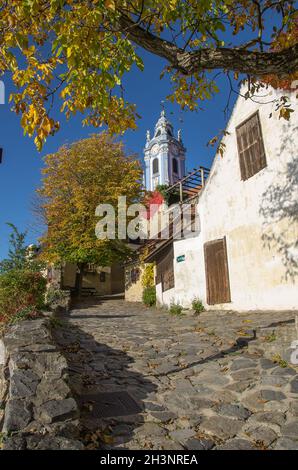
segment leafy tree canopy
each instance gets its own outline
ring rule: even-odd
[[[283,85],[286,89],[291,81],[298,78],[297,14],[293,0],[138,0],[7,0],[0,3],[0,73],[10,72],[17,91],[11,97],[15,111],[22,115],[21,122],[25,133],[35,137],[35,142],[39,150],[49,134],[54,134],[59,128],[59,122],[51,117],[50,111],[56,94],[61,98],[61,111],[68,117],[78,111],[84,113],[83,123],[95,126],[108,125],[111,132],[121,132],[128,128],[135,128],[137,114],[133,104],[126,102],[121,85],[124,73],[129,72],[135,64],[143,70],[143,63],[137,46],[165,59],[168,64],[161,74],[169,74],[173,86],[168,98],[179,103],[183,108],[196,109],[199,101],[210,98],[217,89],[216,83],[207,72],[214,70],[244,74],[254,79],[262,79],[276,86]],[[235,39],[231,45],[231,34]]]
[[[9,246],[8,257],[0,262],[0,274],[3,274],[13,270],[23,270],[38,271],[41,269],[41,265],[38,261],[34,256],[34,251],[35,247],[31,246],[30,248],[26,243],[27,232],[20,232],[15,225],[11,223],[6,223],[11,229],[11,233],[9,239]]]
[[[9,239],[9,248],[8,257],[0,262],[0,273],[6,272],[13,269],[22,269],[27,261],[27,247],[25,243],[26,236],[26,232],[19,232],[16,226],[11,223],[6,224],[12,229]]]
[[[81,265],[88,263],[106,266],[125,258],[128,253],[127,247],[124,240],[104,240],[96,238],[95,229],[96,225],[99,220],[95,213],[98,204],[110,204],[116,209],[118,202],[118,196],[126,195],[128,205],[137,201],[141,195],[141,180],[142,172],[140,164],[133,156],[127,157],[124,152],[123,144],[117,142],[105,132],[60,148],[57,153],[48,155],[45,160],[45,166],[42,186],[39,191],[41,198],[45,221],[48,227],[48,231],[42,239],[42,258],[46,261],[56,263],[66,261]],[[116,211],[116,225],[118,219]]]

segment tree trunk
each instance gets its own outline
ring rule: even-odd
[[[169,61],[173,68],[186,75],[191,75],[196,72],[200,72],[206,70],[223,69],[261,77],[270,74],[275,74],[281,77],[286,76],[297,71],[298,65],[298,44],[292,46],[281,51],[271,52],[262,52],[247,50],[239,48],[231,48],[219,47],[214,49],[210,48],[205,48],[195,51],[186,51],[180,48],[173,42],[160,38],[142,27],[124,14],[122,14],[119,20],[119,25],[125,32],[128,38],[144,49]]]
[[[75,288],[76,292],[76,296],[79,298],[81,298],[82,294],[83,276],[84,275],[85,263],[78,263],[77,266],[78,270],[76,274]]]

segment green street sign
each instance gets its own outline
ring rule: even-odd
[[[185,255],[181,255],[177,257],[176,260],[178,263],[181,262],[185,261]]]

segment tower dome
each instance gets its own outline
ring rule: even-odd
[[[185,175],[185,156],[186,150],[182,142],[181,135],[181,130],[178,131],[177,139],[174,135],[173,125],[167,118],[163,108],[161,114],[155,126],[153,137],[150,137],[150,131],[147,131],[147,137],[144,151],[145,169],[145,186],[147,190],[154,190],[159,185],[168,185],[173,184]]]

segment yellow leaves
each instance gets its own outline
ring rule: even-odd
[[[116,5],[114,0],[105,0],[105,2],[104,3],[106,8],[110,10],[115,11],[116,9]]]
[[[288,121],[290,120],[291,114],[292,112],[293,114],[294,110],[288,107],[282,107],[279,112],[279,119],[283,118],[284,119]]]
[[[21,124],[24,130],[24,134],[28,134],[31,138],[35,132],[36,134],[34,142],[39,152],[40,151],[44,142],[49,135],[55,133],[59,128],[59,122],[55,122],[53,119],[49,118],[45,110],[42,105],[38,102],[31,103],[28,107],[22,99],[22,94],[16,98],[16,106],[20,113],[22,112]]]
[[[218,154],[222,157],[224,156],[226,145],[221,138],[230,135],[230,133],[229,132],[225,130],[221,130],[218,134],[208,141],[207,146],[209,146],[213,147],[218,143],[216,150],[216,154]]]
[[[98,430],[94,432],[87,433],[84,437],[84,441],[86,449],[89,450],[94,450],[99,449],[101,448],[103,444],[107,444],[112,445],[114,441],[108,428],[103,430]]]
[[[176,0],[168,0],[167,3],[168,8],[171,10],[175,10],[177,6],[178,1]]]
[[[111,60],[110,58],[106,58],[104,59],[103,59],[101,63],[102,69],[109,69],[109,68],[111,64]]]
[[[28,36],[22,33],[17,32],[15,35],[16,42],[19,48],[19,49],[23,50],[24,49],[28,49]]]
[[[141,169],[138,161],[125,156],[122,143],[117,142],[106,132],[75,143],[68,147],[62,147],[57,153],[46,156],[43,183],[39,193],[45,201],[44,207],[47,224],[51,228],[43,240],[47,256],[53,258],[55,254],[58,259],[71,259],[76,263],[78,260],[92,262],[106,261],[117,254],[109,244],[97,239],[95,235],[95,227],[98,220],[95,215],[95,210],[99,203],[114,202],[116,207],[118,196],[125,194],[129,203],[138,199],[141,191],[141,186],[138,181],[141,176]]]
[[[207,0],[197,1],[165,0],[142,2],[138,0],[128,2],[113,0],[84,0],[79,2],[74,0],[52,0],[47,2],[39,0],[7,0],[1,9],[0,22],[1,39],[0,72],[11,71],[13,75],[14,84],[22,96],[15,104],[15,112],[24,114],[31,103],[38,110],[39,120],[33,119],[34,124],[24,116],[22,123],[26,132],[42,140],[50,133],[55,132],[56,127],[42,124],[50,100],[60,93],[63,101],[61,110],[68,118],[77,111],[84,112],[85,116],[83,123],[97,126],[108,125],[112,132],[122,132],[127,128],[136,129],[136,112],[133,106],[119,99],[119,87],[123,81],[123,75],[135,65],[143,70],[144,64],[136,52],[133,40],[127,36],[127,28],[121,30],[117,20],[121,8],[127,9],[127,15],[135,19],[142,9],[140,21],[145,28],[158,35],[164,31],[166,39],[176,38],[180,47],[188,51],[193,51],[203,47],[219,48],[225,46],[222,37],[226,27],[237,34],[247,27],[256,28],[257,10],[256,4],[247,0],[238,0],[236,10],[234,0],[216,1]],[[171,65],[168,70],[171,75],[172,91],[167,98],[185,108],[196,111],[200,101],[210,99],[218,89],[205,75],[179,76]],[[272,41],[273,50],[281,50],[297,42],[297,30],[294,10],[289,1],[284,16],[284,28],[281,33],[279,20],[274,21]],[[281,118],[288,119],[291,112],[285,110],[280,113]],[[276,7],[269,6],[268,15],[270,10],[278,17]],[[236,41],[240,52],[242,39],[239,34],[240,41]],[[40,147],[40,140],[35,141]],[[194,35],[194,24],[197,29]]]
[[[190,46],[193,47],[198,47],[201,43],[201,41],[197,38],[191,41],[190,42]]]
[[[135,106],[127,103],[121,98],[115,97],[117,96],[113,96],[108,98],[108,102],[104,102],[104,106],[99,109],[94,107],[94,111],[87,117],[83,121],[83,125],[91,125],[95,127],[102,127],[105,123],[108,127],[111,133],[121,134],[127,129],[136,129],[136,119]],[[75,103],[75,107],[77,107],[77,103]]]
[[[102,40],[106,37],[106,33],[103,31],[99,31],[98,34],[98,39],[101,40]]]
[[[34,142],[36,147],[38,151],[41,151],[42,147],[42,143],[43,143],[41,138],[38,136],[37,136],[34,138]]]
[[[54,121],[46,116],[45,116],[42,122],[41,129],[44,135],[47,136],[51,131],[52,127],[54,123]]]
[[[148,263],[144,265],[144,267],[141,280],[142,285],[144,288],[154,286],[154,263]]]
[[[14,28],[17,22],[16,15],[12,14],[9,14],[7,18],[8,25],[13,28],[13,26]]]
[[[61,91],[60,95],[62,99],[65,99],[67,95],[70,95],[71,93],[70,88],[71,87],[67,86]]]
[[[14,34],[11,32],[7,32],[4,37],[6,45],[9,47],[13,47],[14,46],[16,42]]]
[[[28,121],[32,121],[34,125],[38,120],[39,118],[38,116],[38,112],[36,108],[35,108],[33,104],[32,103],[29,107],[29,110],[26,116],[26,117]]]
[[[172,102],[176,101],[182,108],[182,109],[187,108],[192,111],[198,108],[198,100],[203,101],[211,98],[214,93],[219,92],[213,80],[209,80],[204,74],[195,74],[191,77],[187,77],[177,72],[171,76],[171,80],[174,86],[174,92],[166,98]]]
[[[27,48],[29,49],[24,49],[24,51],[23,52],[26,57],[31,57],[35,54],[36,50],[35,46],[33,45],[31,45],[31,46]]]

